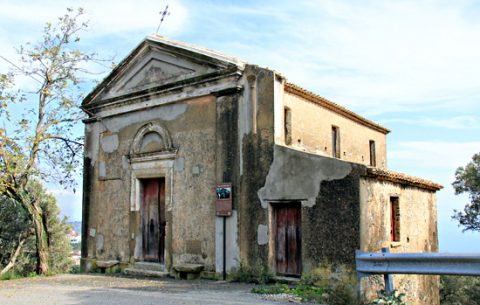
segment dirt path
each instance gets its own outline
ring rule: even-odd
[[[56,277],[22,279],[7,281],[0,281],[0,304],[22,305],[85,304],[119,305],[128,304],[142,305],[151,304],[170,304],[174,305],[187,304],[223,304],[227,305],[240,304],[273,304],[277,305],[292,304],[288,302],[263,300],[261,296],[250,293],[251,285],[200,280],[190,281],[167,279],[155,280],[149,279],[99,275],[61,275]]]

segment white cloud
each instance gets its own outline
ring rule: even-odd
[[[397,118],[382,120],[382,124],[394,123],[398,123],[411,125],[435,127],[451,129],[480,129],[480,118],[475,116],[467,115],[461,116],[455,116],[448,118],[425,117],[417,118]]]
[[[101,1],[89,0],[80,1],[69,0],[61,2],[53,1],[23,1],[19,2],[9,1],[0,1],[1,10],[0,17],[5,21],[12,23],[20,23],[24,26],[29,25],[37,32],[41,31],[41,26],[47,21],[53,21],[59,16],[63,15],[68,7],[76,8],[81,7],[85,9],[86,15],[84,19],[88,19],[92,29],[90,35],[99,36],[107,35],[112,33],[119,34],[127,32],[139,31],[145,31],[145,36],[155,31],[160,21],[160,17],[159,12],[164,9],[167,1],[160,1],[154,2],[146,0],[129,1],[123,0],[103,0]],[[167,16],[161,29],[167,34],[171,35],[179,33],[183,29],[183,25],[187,16],[187,11],[180,1],[168,1],[171,13],[171,16]]]
[[[160,31],[163,35],[175,37],[187,32],[195,43],[202,44],[215,37],[216,43],[233,55],[250,60],[255,63],[275,68],[284,73],[290,80],[366,115],[388,112],[409,112],[434,107],[439,109],[464,108],[474,109],[480,100],[480,56],[480,40],[474,38],[480,35],[480,19],[472,1],[457,1],[453,3],[442,1],[368,1],[360,3],[353,1],[331,1],[259,2],[236,4],[226,4],[205,1],[201,3],[186,0],[169,2],[171,15],[166,17]],[[163,10],[167,2],[135,1],[104,1],[84,0],[80,4],[87,11],[91,26],[86,38],[128,40],[130,49],[144,37],[156,29],[160,18],[159,11]],[[8,39],[21,32],[22,41],[35,40],[44,22],[64,13],[66,6],[79,6],[78,1],[28,1],[16,2],[0,0],[0,24],[13,24],[12,31],[3,31],[7,38],[6,44],[2,44],[2,49],[18,41]],[[112,53],[119,45],[101,45],[102,52]],[[23,24],[16,30],[16,24]]]
[[[480,152],[480,142],[456,142],[434,141],[412,141],[410,142],[398,142],[389,150],[388,155],[389,161],[399,164],[412,166],[425,169],[425,168],[436,169],[447,169],[451,170],[452,175],[457,167],[462,166],[469,162],[474,154]]]
[[[377,113],[391,111],[410,111],[414,107],[472,107],[478,104],[480,89],[480,56],[480,40],[474,38],[480,35],[480,18],[468,18],[471,1],[457,1],[453,4],[436,1],[369,1],[360,3],[352,1],[296,1],[289,4],[282,3],[260,2],[253,5],[257,13],[252,13],[241,5],[224,7],[215,3],[206,5],[205,12],[212,10],[220,17],[214,20],[205,17],[201,21],[207,23],[223,24],[223,32],[234,39],[226,39],[224,44],[228,46],[233,41],[242,41],[247,59],[276,68],[293,81],[348,106],[366,113]],[[243,19],[257,17],[258,12],[266,12],[257,32]],[[233,54],[243,58],[242,54]]]
[[[82,191],[78,190],[74,193],[70,190],[51,188],[47,192],[47,193],[54,195],[61,210],[61,216],[67,216],[71,220],[81,220],[82,214],[81,216],[82,206]]]

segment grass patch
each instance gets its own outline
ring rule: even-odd
[[[22,276],[16,273],[12,272],[8,272],[0,276],[0,280],[11,280],[15,279],[22,278]]]

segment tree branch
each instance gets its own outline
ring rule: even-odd
[[[13,268],[16,262],[16,260],[21,252],[21,249],[23,245],[28,237],[28,236],[23,237],[21,236],[20,235],[18,244],[14,253],[11,257],[8,264],[0,271],[0,275],[2,275],[6,273],[12,268]]]

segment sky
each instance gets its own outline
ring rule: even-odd
[[[346,107],[392,130],[387,138],[388,168],[429,179],[442,184],[445,188],[437,193],[439,238],[440,252],[480,252],[480,233],[464,233],[451,218],[454,209],[462,209],[469,197],[455,195],[451,186],[456,168],[466,164],[480,148],[480,2],[472,0],[356,1],[337,0],[308,1],[304,0],[290,1],[225,1],[203,0],[155,1],[89,0],[39,1],[28,0],[18,1],[0,0],[0,55],[16,62],[15,48],[29,41],[34,42],[40,37],[44,23],[64,14],[67,7],[84,7],[89,24],[89,30],[82,34],[81,46],[84,51],[93,51],[104,57],[114,57],[118,63],[148,35],[156,31],[160,20],[160,13],[168,3],[170,12],[161,25],[159,33],[170,38],[207,47],[280,72],[290,81]],[[49,185],[49,189],[58,198],[63,214],[74,220],[81,220],[81,192],[73,193],[55,185]],[[0,72],[6,72],[10,65],[0,59]],[[28,80],[23,80],[23,85],[28,86]]]

